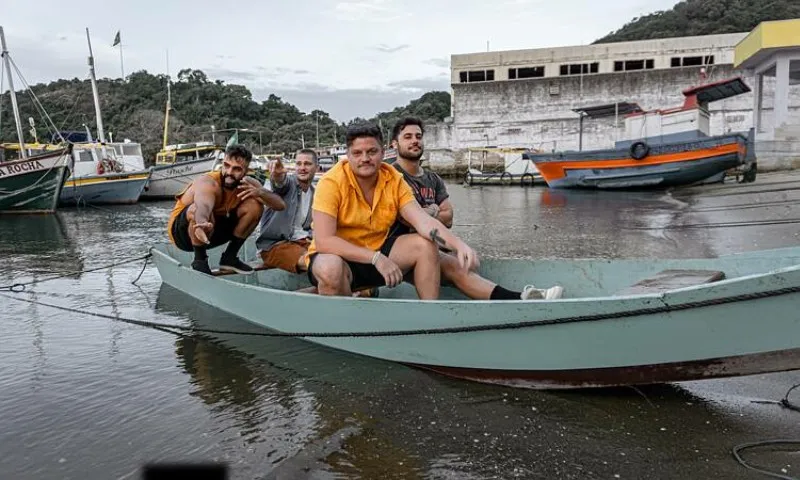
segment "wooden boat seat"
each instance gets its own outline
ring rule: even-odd
[[[218,269],[212,269],[212,276],[223,276],[236,274],[236,272],[230,271],[222,271]],[[274,267],[267,267],[262,264],[257,265],[251,265],[255,271],[268,270]]]
[[[634,284],[615,293],[615,295],[631,295],[660,293],[670,290],[714,282],[725,279],[725,275],[723,271],[705,270],[675,269],[673,270],[664,270],[650,277],[641,280]]]

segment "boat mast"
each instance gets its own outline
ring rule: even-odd
[[[9,55],[3,29],[0,25],[0,44],[2,47],[2,55],[9,84],[11,102],[13,111],[20,150],[20,155],[23,160],[29,158],[26,151],[22,127],[13,81],[13,77],[10,66]]]
[[[163,137],[163,143],[162,148],[166,150],[168,135],[169,113],[171,109],[171,90],[170,86],[171,82],[169,72],[169,63],[168,50],[166,54],[167,70],[167,101],[165,111],[165,117]]]
[[[94,67],[94,61],[88,27],[86,29],[87,40],[89,49],[89,55],[88,62],[90,71],[90,75],[95,107],[98,138],[103,145],[106,142],[103,125],[98,91]]]

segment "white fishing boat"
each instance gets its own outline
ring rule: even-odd
[[[198,177],[212,170],[224,157],[224,147],[211,142],[199,142],[168,145],[170,112],[171,108],[171,80],[168,74],[167,83],[167,100],[165,108],[165,117],[162,148],[157,154],[150,179],[144,189],[141,198],[145,200],[158,200],[173,199]]]
[[[120,143],[107,142],[104,129],[94,66],[94,60],[88,28],[86,32],[89,49],[88,61],[95,109],[98,140],[74,144],[73,155],[75,159],[74,167],[61,192],[59,204],[64,205],[107,204],[131,204],[137,202],[151,174],[150,169],[145,168],[140,144],[128,140]]]
[[[198,177],[212,170],[221,160],[224,156],[224,148],[211,142],[197,142],[182,144],[166,145],[157,153],[155,164],[152,168],[152,174],[141,196],[143,200],[155,200],[172,199],[182,191]]]

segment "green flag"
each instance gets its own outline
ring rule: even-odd
[[[238,131],[235,131],[233,135],[231,136],[226,145],[226,148],[238,143]]]

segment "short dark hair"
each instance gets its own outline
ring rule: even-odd
[[[250,163],[252,159],[252,152],[248,148],[243,145],[239,144],[235,144],[226,148],[225,153],[225,157],[234,157],[244,159],[246,163]]]
[[[416,117],[404,117],[397,121],[394,126],[392,132],[391,140],[397,140],[401,132],[405,127],[410,126],[419,126],[421,131],[424,136],[424,126],[423,121]]]
[[[297,156],[304,154],[310,155],[314,163],[317,164],[318,162],[318,157],[317,153],[313,149],[305,148],[300,150],[299,150],[296,155]]]
[[[353,141],[358,138],[369,137],[376,139],[382,147],[384,143],[383,133],[379,127],[370,123],[366,124],[359,124],[348,127],[346,134],[346,145],[348,148],[352,146]]]

